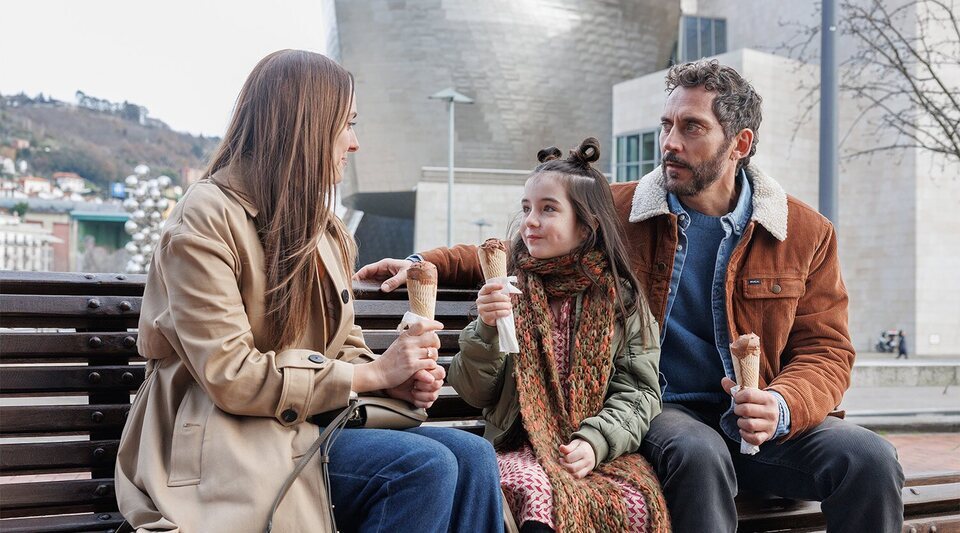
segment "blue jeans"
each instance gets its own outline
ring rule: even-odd
[[[345,429],[332,447],[329,467],[332,498],[338,529],[343,532],[353,531],[402,533],[407,532],[503,532],[503,518],[498,466],[493,446],[484,439],[461,430],[435,427],[421,427],[403,431],[368,429]]]
[[[740,490],[801,500],[819,501],[830,532],[853,532],[900,533],[903,521],[903,506],[901,495],[904,477],[893,445],[866,429],[833,417],[828,417],[819,425],[789,441],[764,443],[756,456],[741,455],[739,444],[723,436],[718,427],[719,416],[726,410],[727,403],[717,405],[665,403],[661,414],[654,418],[641,444],[641,452],[651,463],[662,485],[675,533],[712,531],[734,533],[738,527],[734,497]]]

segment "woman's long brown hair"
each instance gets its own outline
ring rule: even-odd
[[[350,280],[357,248],[351,236],[334,212],[337,162],[333,149],[336,138],[347,125],[353,97],[353,80],[351,75],[337,63],[319,54],[295,50],[281,50],[267,56],[259,62],[248,77],[240,93],[228,128],[206,172],[208,176],[229,165],[241,169],[251,201],[259,211],[254,221],[264,249],[267,290],[265,297],[265,319],[269,338],[257,340],[261,348],[278,349],[291,345],[306,330],[309,315],[308,308],[317,276],[318,244],[325,231],[330,232],[339,245],[344,275]]]

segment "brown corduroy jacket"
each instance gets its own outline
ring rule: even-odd
[[[812,208],[785,193],[779,184],[752,165],[745,169],[753,187],[753,214],[729,260],[725,280],[728,327],[731,340],[741,334],[753,332],[760,336],[762,352],[759,387],[780,392],[790,409],[791,427],[787,440],[821,423],[839,404],[849,384],[855,353],[848,332],[848,295],[841,276],[836,233],[831,223]],[[678,237],[678,217],[669,211],[661,172],[659,168],[636,182],[612,185],[614,200],[634,270],[644,288],[657,323],[663,324]],[[483,283],[475,246],[460,245],[452,248],[440,248],[420,254],[438,267],[441,285],[476,286]]]

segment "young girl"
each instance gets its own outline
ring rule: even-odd
[[[556,147],[539,151],[539,165],[527,180],[522,201],[523,217],[519,230],[511,245],[508,267],[522,292],[514,306],[499,284],[485,283],[477,300],[479,318],[465,328],[460,338],[461,351],[453,360],[447,379],[468,403],[484,409],[485,435],[497,448],[502,487],[521,531],[666,531],[670,524],[655,475],[637,451],[653,417],[662,410],[658,374],[659,350],[658,329],[630,267],[618,229],[610,188],[604,176],[590,164],[600,157],[598,140],[589,137],[564,160]],[[496,320],[515,310],[520,351],[516,354],[499,353]]]

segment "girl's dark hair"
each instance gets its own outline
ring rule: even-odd
[[[579,225],[585,229],[586,237],[580,247],[573,251],[574,255],[581,256],[592,250],[598,249],[604,252],[608,258],[617,291],[618,317],[623,320],[638,309],[648,309],[643,291],[631,267],[622,235],[621,222],[615,211],[612,193],[606,177],[591,164],[600,159],[600,143],[595,137],[588,137],[582,141],[579,147],[569,151],[568,157],[561,159],[562,153],[556,146],[540,150],[537,155],[540,163],[527,179],[557,179],[564,189],[573,207]],[[508,269],[514,271],[522,251],[527,249],[521,238],[522,222],[513,236]],[[622,289],[625,284],[630,287],[632,294],[626,294]],[[641,315],[645,333],[647,324],[644,311]],[[590,277],[580,263],[584,274]]]

